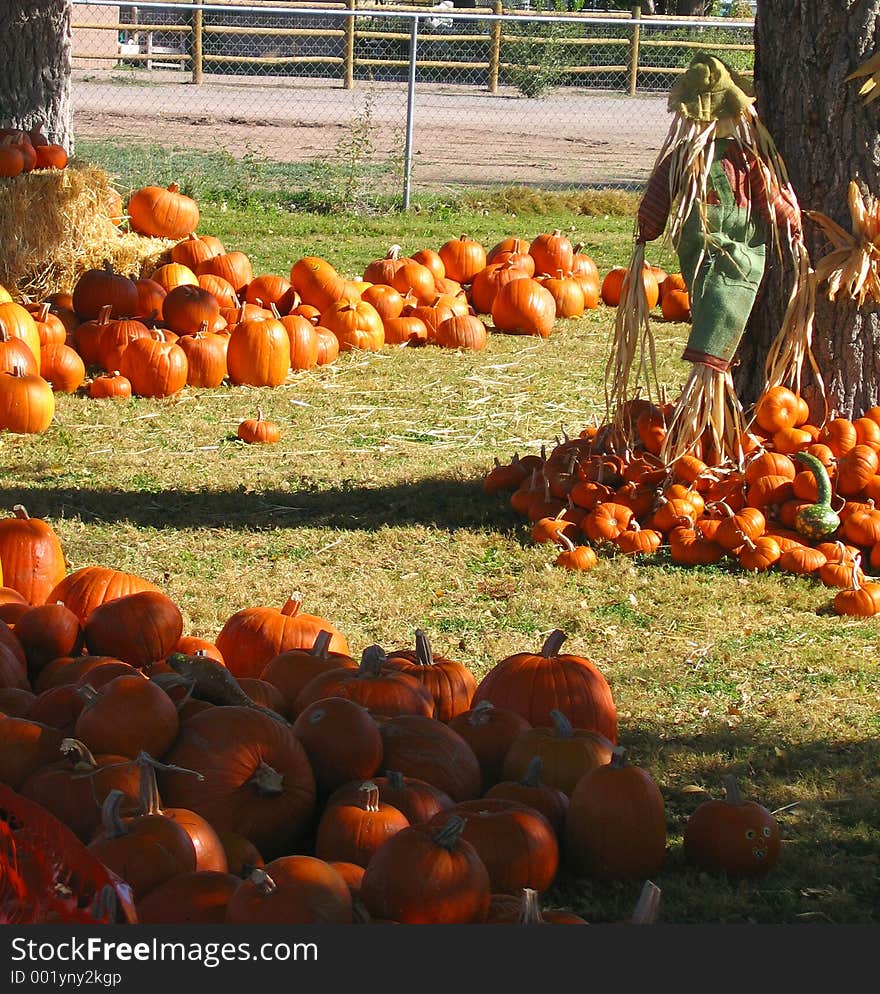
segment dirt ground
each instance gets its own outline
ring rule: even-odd
[[[374,156],[403,161],[407,127],[406,84],[358,82],[348,91],[338,82],[306,79],[287,81],[234,77],[194,85],[172,71],[137,74],[80,70],[73,75],[72,94],[76,134],[83,137],[162,142],[170,147],[226,151],[234,155],[252,154],[287,162],[327,159],[368,134]],[[664,96],[632,96],[596,91],[554,91],[540,98],[526,98],[514,89],[493,94],[481,87],[417,84],[412,113],[412,188],[424,190],[458,186],[536,185],[548,189],[588,186],[639,187],[647,177],[668,125]]]

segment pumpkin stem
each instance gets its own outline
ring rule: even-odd
[[[248,782],[261,795],[278,795],[283,793],[284,783],[284,776],[262,760]]]
[[[418,665],[429,666],[434,664],[433,654],[427,636],[424,631],[417,629],[415,634],[416,642],[416,657],[415,661]]]
[[[537,890],[525,886],[522,890],[522,898],[517,919],[517,924],[524,925],[529,925],[546,924],[542,916],[538,900],[538,894]]]
[[[543,771],[543,758],[539,755],[534,755],[531,759],[523,776],[520,782],[523,786],[533,787],[537,787],[541,786],[541,778]]]
[[[328,651],[332,638],[332,633],[326,629],[322,629],[315,638],[313,645],[310,650],[311,655],[323,660],[327,660]]]
[[[101,823],[107,837],[111,839],[118,838],[127,834],[127,829],[121,814],[121,806],[125,798],[124,791],[117,789],[113,789],[108,792],[101,806]]]
[[[170,764],[163,763],[155,759],[142,749],[132,762],[140,769],[140,779],[139,796],[145,814],[162,814],[161,802],[156,777],[156,770],[189,774],[196,776],[199,780],[204,781],[205,777],[200,772]]]
[[[359,792],[363,792],[363,807],[366,812],[378,812],[379,808],[379,789],[377,784],[371,781],[364,781],[359,788]]]
[[[381,646],[374,644],[364,649],[362,655],[356,678],[363,678],[370,679],[379,677],[383,666],[387,660],[387,656]]]
[[[299,612],[302,606],[303,600],[303,594],[299,592],[292,592],[279,613],[289,617],[295,617]]]
[[[257,867],[252,869],[247,878],[248,881],[253,884],[262,895],[267,896],[273,893],[277,890],[277,885],[269,874],[262,869]]]
[[[433,837],[433,841],[439,846],[446,849],[451,852],[457,843],[465,827],[465,819],[459,815],[451,815],[448,819]]]
[[[74,771],[92,771],[97,769],[97,762],[94,756],[84,743],[72,737],[62,739],[60,750],[63,757],[72,763]]]
[[[655,924],[661,895],[661,889],[648,879],[644,884],[629,924],[640,925]]]
[[[388,787],[397,790],[406,789],[405,777],[402,772],[396,771],[386,770],[385,774]]]
[[[554,736],[557,738],[572,738],[574,733],[573,727],[566,715],[557,709],[552,709],[549,713],[553,722],[554,730]]]
[[[540,651],[540,655],[545,658],[551,658],[558,655],[560,648],[568,636],[560,630],[554,630],[546,639]]]
[[[626,760],[625,755],[626,751],[623,747],[617,746],[613,746],[611,750],[612,754],[612,757],[609,764],[612,768],[619,769],[626,767]]]
[[[735,778],[732,774],[725,774],[722,778],[722,782],[724,786],[726,794],[726,802],[732,805],[740,805],[744,803],[744,799]]]
[[[489,700],[482,700],[472,709],[468,719],[468,724],[472,726],[485,726],[491,719],[490,712],[494,710],[494,706]]]
[[[15,517],[21,520],[29,520],[29,515],[24,505],[20,504],[13,505],[13,510]]]
[[[562,546],[565,551],[570,553],[575,550],[574,542],[563,532],[558,532],[554,539]],[[542,656],[544,653],[542,649]]]

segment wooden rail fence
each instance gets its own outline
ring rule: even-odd
[[[429,43],[484,45],[485,57],[479,61],[416,59],[417,69],[473,70],[484,74],[488,92],[497,92],[503,70],[541,67],[501,61],[505,45],[521,44],[535,45],[564,44],[567,50],[588,52],[598,46],[616,46],[625,56],[618,65],[590,63],[587,59],[557,68],[560,75],[620,74],[626,77],[628,94],[636,94],[640,74],[673,76],[685,70],[679,66],[644,63],[645,54],[674,49],[709,48],[714,52],[754,52],[754,45],[649,36],[658,30],[687,27],[690,21],[705,25],[707,19],[657,18],[643,19],[637,5],[631,13],[601,14],[602,37],[553,36],[523,33],[523,25],[535,24],[534,12],[507,10],[501,0],[493,0],[492,6],[444,10],[417,3],[406,7],[346,0],[342,3],[273,3],[272,8],[315,10],[357,10],[357,16],[338,17],[341,28],[272,27],[206,22],[201,0],[188,0],[189,23],[160,23],[148,17],[155,8],[143,9],[143,21],[137,5],[102,6],[75,3],[73,21],[73,63],[143,63],[150,69],[160,65],[190,70],[192,84],[202,83],[206,65],[232,64],[257,67],[281,67],[301,65],[338,67],[344,88],[354,88],[357,68],[407,67],[408,59],[360,57],[357,53],[357,40],[410,42],[410,31],[378,30],[373,26],[377,20],[395,21],[394,12],[420,10],[419,46]],[[205,40],[223,36],[315,39],[340,39],[341,55],[250,55],[244,52],[222,54],[205,50]],[[495,15],[475,34],[432,33],[429,18],[453,18],[459,13]],[[96,32],[114,32],[118,44],[101,46],[93,51],[84,50],[83,39],[93,39]],[[554,23],[589,23],[588,14],[554,14]],[[178,46],[153,46],[154,34],[181,38]],[[716,18],[714,26],[724,29],[742,27],[742,23]],[[133,13],[133,21],[122,22],[119,7],[125,6]],[[114,15],[111,19],[99,19],[107,11]],[[175,0],[170,0],[166,9],[173,10]],[[609,21],[620,20],[620,28]],[[362,25],[369,17],[371,26]]]

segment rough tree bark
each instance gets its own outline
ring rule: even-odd
[[[758,8],[755,31],[755,74],[757,109],[783,156],[802,208],[821,211],[851,231],[847,192],[850,180],[857,180],[864,194],[880,195],[880,136],[878,132],[878,102],[865,107],[857,94],[861,81],[845,82],[845,77],[878,48],[880,0],[762,0]],[[826,385],[832,409],[844,417],[857,417],[880,401],[880,308],[868,302],[861,308],[841,296],[833,304],[819,286],[812,348]],[[769,267],[739,351],[735,380],[739,397],[746,406],[755,400],[763,381],[763,366],[769,344],[779,329],[791,282],[790,274],[777,264]],[[805,239],[814,265],[830,248],[816,226],[805,219]],[[817,403],[814,380],[806,369],[804,395],[810,402],[814,420],[825,412]]]
[[[73,138],[71,126],[70,73],[71,59],[71,0],[3,0],[0,4],[0,38],[4,39],[4,58],[0,81],[0,127],[11,127],[26,130],[41,128],[49,140],[64,145],[70,156],[73,152]]]

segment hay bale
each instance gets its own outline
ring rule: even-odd
[[[70,292],[82,273],[109,261],[116,271],[134,278],[150,273],[175,242],[168,239],[146,237],[117,227],[110,218],[112,179],[104,169],[91,164],[73,161],[63,170],[38,170],[0,181],[0,283],[17,299],[41,300],[51,292]]]

